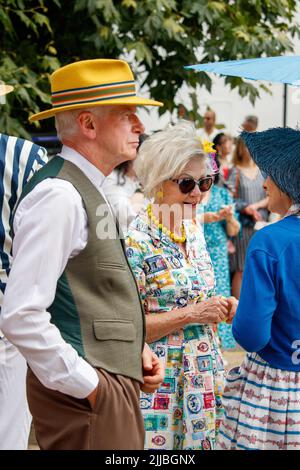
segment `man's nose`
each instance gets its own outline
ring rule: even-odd
[[[134,132],[139,132],[137,133],[141,134],[145,132],[145,128],[144,126],[138,117],[138,116],[135,115],[133,124]]]

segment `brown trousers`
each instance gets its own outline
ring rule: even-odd
[[[140,450],[144,448],[144,426],[139,404],[140,387],[138,382],[120,375],[114,375],[102,370],[97,370],[99,377],[99,385],[96,403],[93,409],[87,399],[79,399],[44,387],[31,370],[28,368],[27,381],[27,395],[29,406],[32,416],[38,444],[42,450]]]

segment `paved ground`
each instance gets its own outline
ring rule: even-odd
[[[225,367],[228,369],[232,368],[238,365],[240,365],[244,358],[245,354],[245,352],[243,351],[235,351],[233,352],[227,352],[223,353],[224,358],[228,361],[228,365]]]
[[[225,352],[224,354],[224,358],[228,361],[228,365],[226,365],[226,368],[229,369],[238,365],[241,363],[245,355],[244,351],[236,351],[234,352]],[[37,445],[34,433],[34,429],[32,428],[29,441],[29,447],[27,447],[31,450],[39,450],[38,445]]]

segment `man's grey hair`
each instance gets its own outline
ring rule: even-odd
[[[78,127],[77,118],[81,112],[90,112],[100,117],[105,115],[111,108],[111,106],[97,106],[99,107],[83,108],[60,112],[55,115],[55,125],[57,132],[58,138],[62,141],[63,138],[70,137],[76,134]]]
[[[189,121],[181,120],[178,124],[168,127],[162,131],[153,134],[143,143],[134,164],[134,168],[139,179],[143,187],[146,198],[153,198],[161,183],[177,176],[181,173],[190,160],[197,158],[201,164],[205,167],[207,174],[213,174],[213,169],[211,160],[204,151],[201,141],[196,132],[194,124]]]

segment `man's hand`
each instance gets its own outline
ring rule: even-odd
[[[164,378],[164,367],[162,363],[154,352],[150,348],[146,343],[142,354],[143,372],[144,384],[141,385],[141,390],[145,393],[152,393],[156,391],[160,386],[163,382]]]
[[[96,388],[86,397],[88,400],[92,409],[93,409],[96,403],[97,394],[99,385],[99,383]]]
[[[227,298],[228,306],[228,314],[227,318],[226,323],[231,324],[236,312],[238,305],[238,300],[234,297],[232,296]]]

